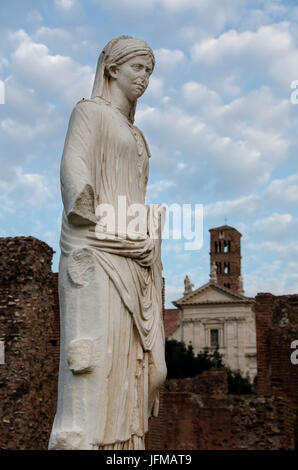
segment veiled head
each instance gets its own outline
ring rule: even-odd
[[[110,83],[113,67],[119,67],[126,63],[136,69],[143,66],[147,77],[146,79],[142,84],[140,78],[136,79],[136,93],[135,100],[132,104],[130,119],[133,123],[137,98],[144,92],[148,84],[149,77],[153,70],[155,64],[155,60],[153,52],[147,43],[143,40],[134,38],[127,36],[120,36],[113,39],[105,46],[100,55],[98,62],[96,74],[91,98],[98,96],[105,98],[109,102],[111,98],[110,93]],[[122,71],[127,69],[128,72],[128,67],[121,67]],[[133,92],[131,88],[131,96],[134,101]],[[138,84],[140,88],[138,93],[137,89]]]

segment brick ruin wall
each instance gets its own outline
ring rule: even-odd
[[[261,293],[256,296],[255,310],[256,314],[257,358],[258,370],[257,381],[258,393],[264,395],[270,395],[285,396],[293,405],[295,413],[298,414],[298,365],[293,364],[290,359],[292,354],[291,343],[298,339],[298,295],[275,296],[268,293]]]
[[[227,377],[225,371],[211,371],[205,372],[199,376],[187,379],[175,379],[167,380],[161,394],[160,413],[157,418],[151,418],[146,444],[146,448],[152,450],[288,450],[294,448],[293,424],[291,409],[287,400],[281,397],[264,397],[253,395],[227,395]]]
[[[46,449],[54,416],[56,385],[55,356],[57,359],[57,335],[55,329],[54,304],[54,280],[51,268],[53,250],[46,244],[32,237],[19,237],[15,238],[0,238],[0,340],[4,341],[5,347],[5,364],[0,364],[0,449],[6,450],[25,449]]]
[[[165,337],[167,338],[174,334],[179,327],[180,325],[180,310],[176,308],[177,309],[165,309],[164,307],[163,313],[164,323],[165,333]]]

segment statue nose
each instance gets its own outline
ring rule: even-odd
[[[142,69],[140,72],[140,76],[144,78],[145,80],[146,76],[146,72],[145,69]]]

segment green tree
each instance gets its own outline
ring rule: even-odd
[[[217,349],[213,351],[209,351],[207,347],[201,352],[195,355],[191,344],[186,347],[184,343],[172,339],[170,340],[166,340],[166,345],[165,354],[168,372],[167,378],[182,378],[193,377],[200,374],[206,370],[210,370],[212,368],[224,368],[227,370],[229,393],[234,394],[250,394],[255,393],[254,388],[248,377],[243,377],[240,371],[234,371],[224,365],[222,356]]]

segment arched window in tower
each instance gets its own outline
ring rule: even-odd
[[[216,270],[217,274],[222,274],[222,267],[221,262],[216,262]]]
[[[219,241],[215,241],[215,251],[216,253],[220,253],[221,251],[221,242]]]
[[[224,274],[230,274],[230,262],[224,262]]]
[[[224,241],[224,253],[229,253],[231,249],[231,241]]]

